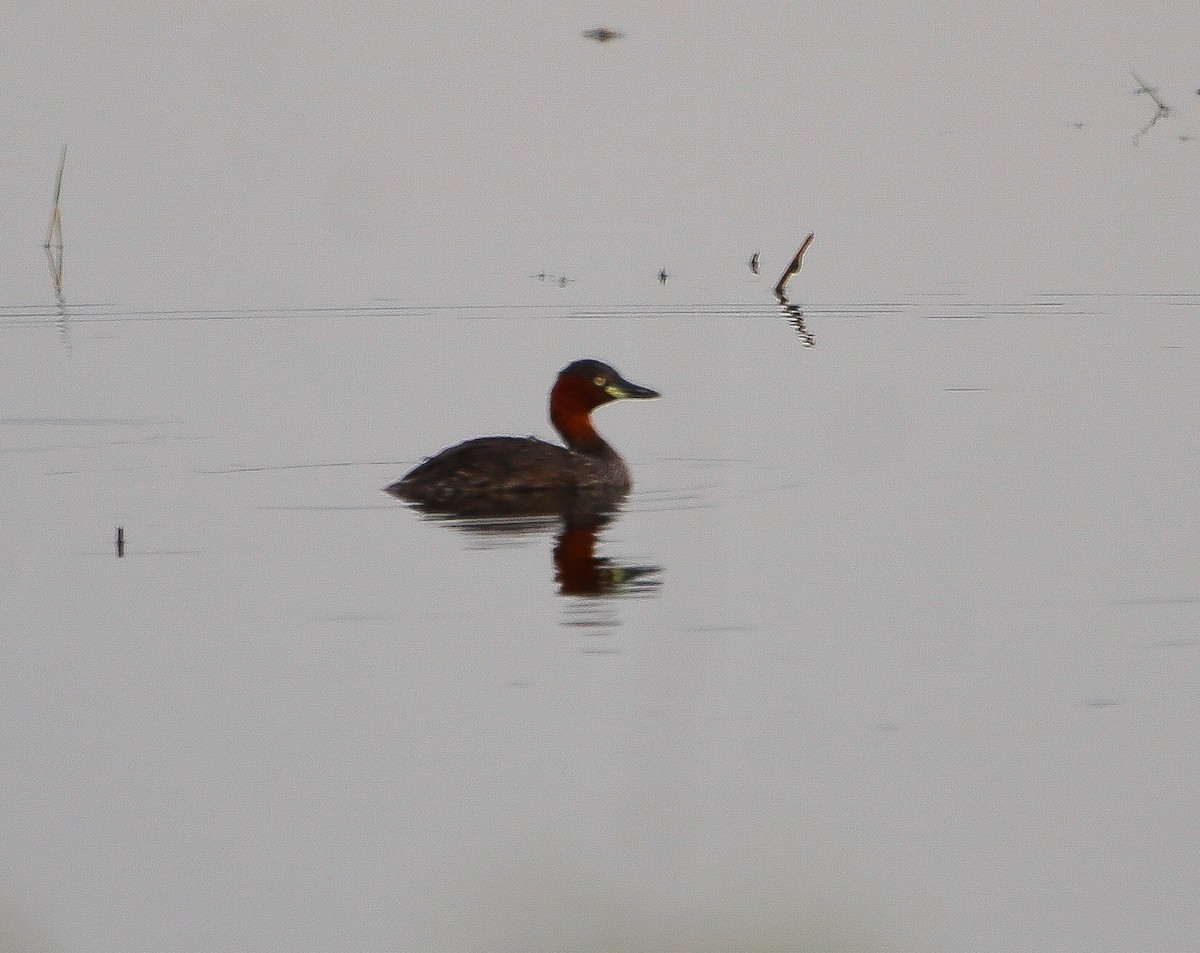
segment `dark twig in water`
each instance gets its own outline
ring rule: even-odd
[[[756,251],[749,260],[748,264],[750,269],[753,274],[757,275],[760,273],[759,262],[759,252]]]
[[[63,249],[61,244],[55,245],[46,244],[44,247],[56,296],[62,297],[63,266]]]
[[[814,233],[809,233],[792,260],[780,278],[774,290],[775,295],[779,298],[784,298],[786,291],[786,286],[791,277],[800,270],[803,256],[814,238]]]
[[[123,526],[118,526],[116,530],[116,554],[118,558],[122,558],[124,556],[125,544],[125,539]]]
[[[1141,137],[1148,133],[1157,123],[1161,119],[1165,118],[1170,115],[1170,109],[1158,94],[1156,89],[1150,86],[1135,72],[1131,71],[1132,76],[1139,86],[1138,93],[1148,95],[1153,100],[1157,107],[1154,115],[1147,124],[1143,126],[1135,136],[1133,141],[1136,146]]]
[[[670,276],[663,267],[657,276],[660,284],[665,285],[667,281]]]
[[[61,153],[55,183],[51,217],[43,247],[46,254],[59,313],[59,327],[62,340],[69,352],[70,348],[66,302],[62,291],[64,262],[64,252],[60,203],[67,148],[64,144]]]

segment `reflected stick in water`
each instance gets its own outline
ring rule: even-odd
[[[1131,71],[1132,76],[1139,86],[1138,94],[1148,95],[1156,105],[1156,112],[1149,122],[1142,127],[1134,137],[1133,141],[1136,146],[1141,137],[1148,133],[1157,123],[1161,119],[1165,118],[1170,115],[1171,110],[1158,94],[1156,89],[1149,86],[1136,72]]]
[[[58,247],[47,246],[45,250],[58,312],[58,327],[62,341],[69,353],[71,348],[69,331],[69,315],[65,298],[62,289],[64,251],[60,244]]]
[[[118,558],[123,558],[125,549],[125,538],[123,526],[118,526],[116,530],[116,554]]]
[[[801,268],[803,255],[814,239],[814,233],[809,233],[792,260],[780,278],[774,290],[775,295],[779,298],[785,297],[787,283]]]
[[[756,251],[751,257],[748,262],[748,266],[753,274],[757,275],[760,273],[759,260],[759,252]]]
[[[815,347],[815,337],[806,327],[805,315],[801,307],[790,302],[786,295],[777,292],[777,298],[789,322],[801,337],[806,347]]]

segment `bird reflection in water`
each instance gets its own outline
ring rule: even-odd
[[[560,596],[608,598],[651,595],[661,586],[660,566],[620,562],[596,553],[601,532],[615,520],[624,499],[624,493],[568,494],[527,494],[519,500],[476,500],[453,507],[440,507],[408,501],[424,518],[444,522],[492,546],[519,539],[556,534],[552,551],[554,579]],[[402,499],[402,495],[389,486],[387,492]]]
[[[635,565],[617,562],[595,553],[598,533],[613,520],[614,513],[598,514],[583,518],[575,517],[564,520],[553,550],[555,577],[561,596],[601,597],[649,595],[662,584],[658,576],[661,567],[650,565]]]

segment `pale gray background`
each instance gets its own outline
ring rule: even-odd
[[[1194,4],[905,5],[759,4],[236,4],[7,4],[0,14],[0,123],[6,187],[0,191],[0,712],[0,945],[37,950],[1194,950],[1198,944],[1198,468],[1200,16]],[[665,399],[604,409],[597,423],[630,460],[638,488],[599,548],[617,563],[660,566],[660,586],[641,600],[565,600],[552,580],[553,531],[483,537],[422,520],[378,491],[428,452],[477,433],[548,433],[544,394],[556,369],[577,356],[600,356]],[[64,142],[65,313],[56,303],[41,247],[56,163]],[[791,288],[817,344],[806,349],[768,291],[807,231],[818,236]],[[1156,85],[1174,112],[1134,142],[1155,111],[1129,71]],[[601,47],[578,34],[603,23],[628,35]],[[126,526],[129,554],[113,558],[115,526]]]

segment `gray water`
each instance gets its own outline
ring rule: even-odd
[[[1102,52],[1050,54],[1074,29],[1066,8],[1048,10],[1039,39],[1004,46],[1004,4],[962,34],[993,31],[996,47],[952,42],[927,10],[901,23],[867,20],[845,50],[835,9],[593,10],[567,5],[450,14],[403,7],[345,23],[299,9],[158,20],[73,12],[56,24],[12,12],[2,119],[9,130],[0,236],[0,479],[3,483],[0,700],[0,948],[52,950],[1188,950],[1196,948],[1199,629],[1197,441],[1200,56],[1169,53],[1192,8],[1166,6],[1141,29],[1115,15],[1083,32]],[[381,492],[427,453],[490,432],[551,436],[544,401],[557,369],[588,355],[664,396],[600,409],[595,422],[634,471],[635,492],[596,537],[590,590],[556,561],[559,521],[458,522],[426,518]],[[41,248],[61,144],[67,143],[60,288]],[[807,231],[817,234],[782,306],[770,290]],[[1144,132],[1156,109],[1128,72],[1151,81],[1172,112]],[[628,35],[600,46],[578,32],[604,22]]]

